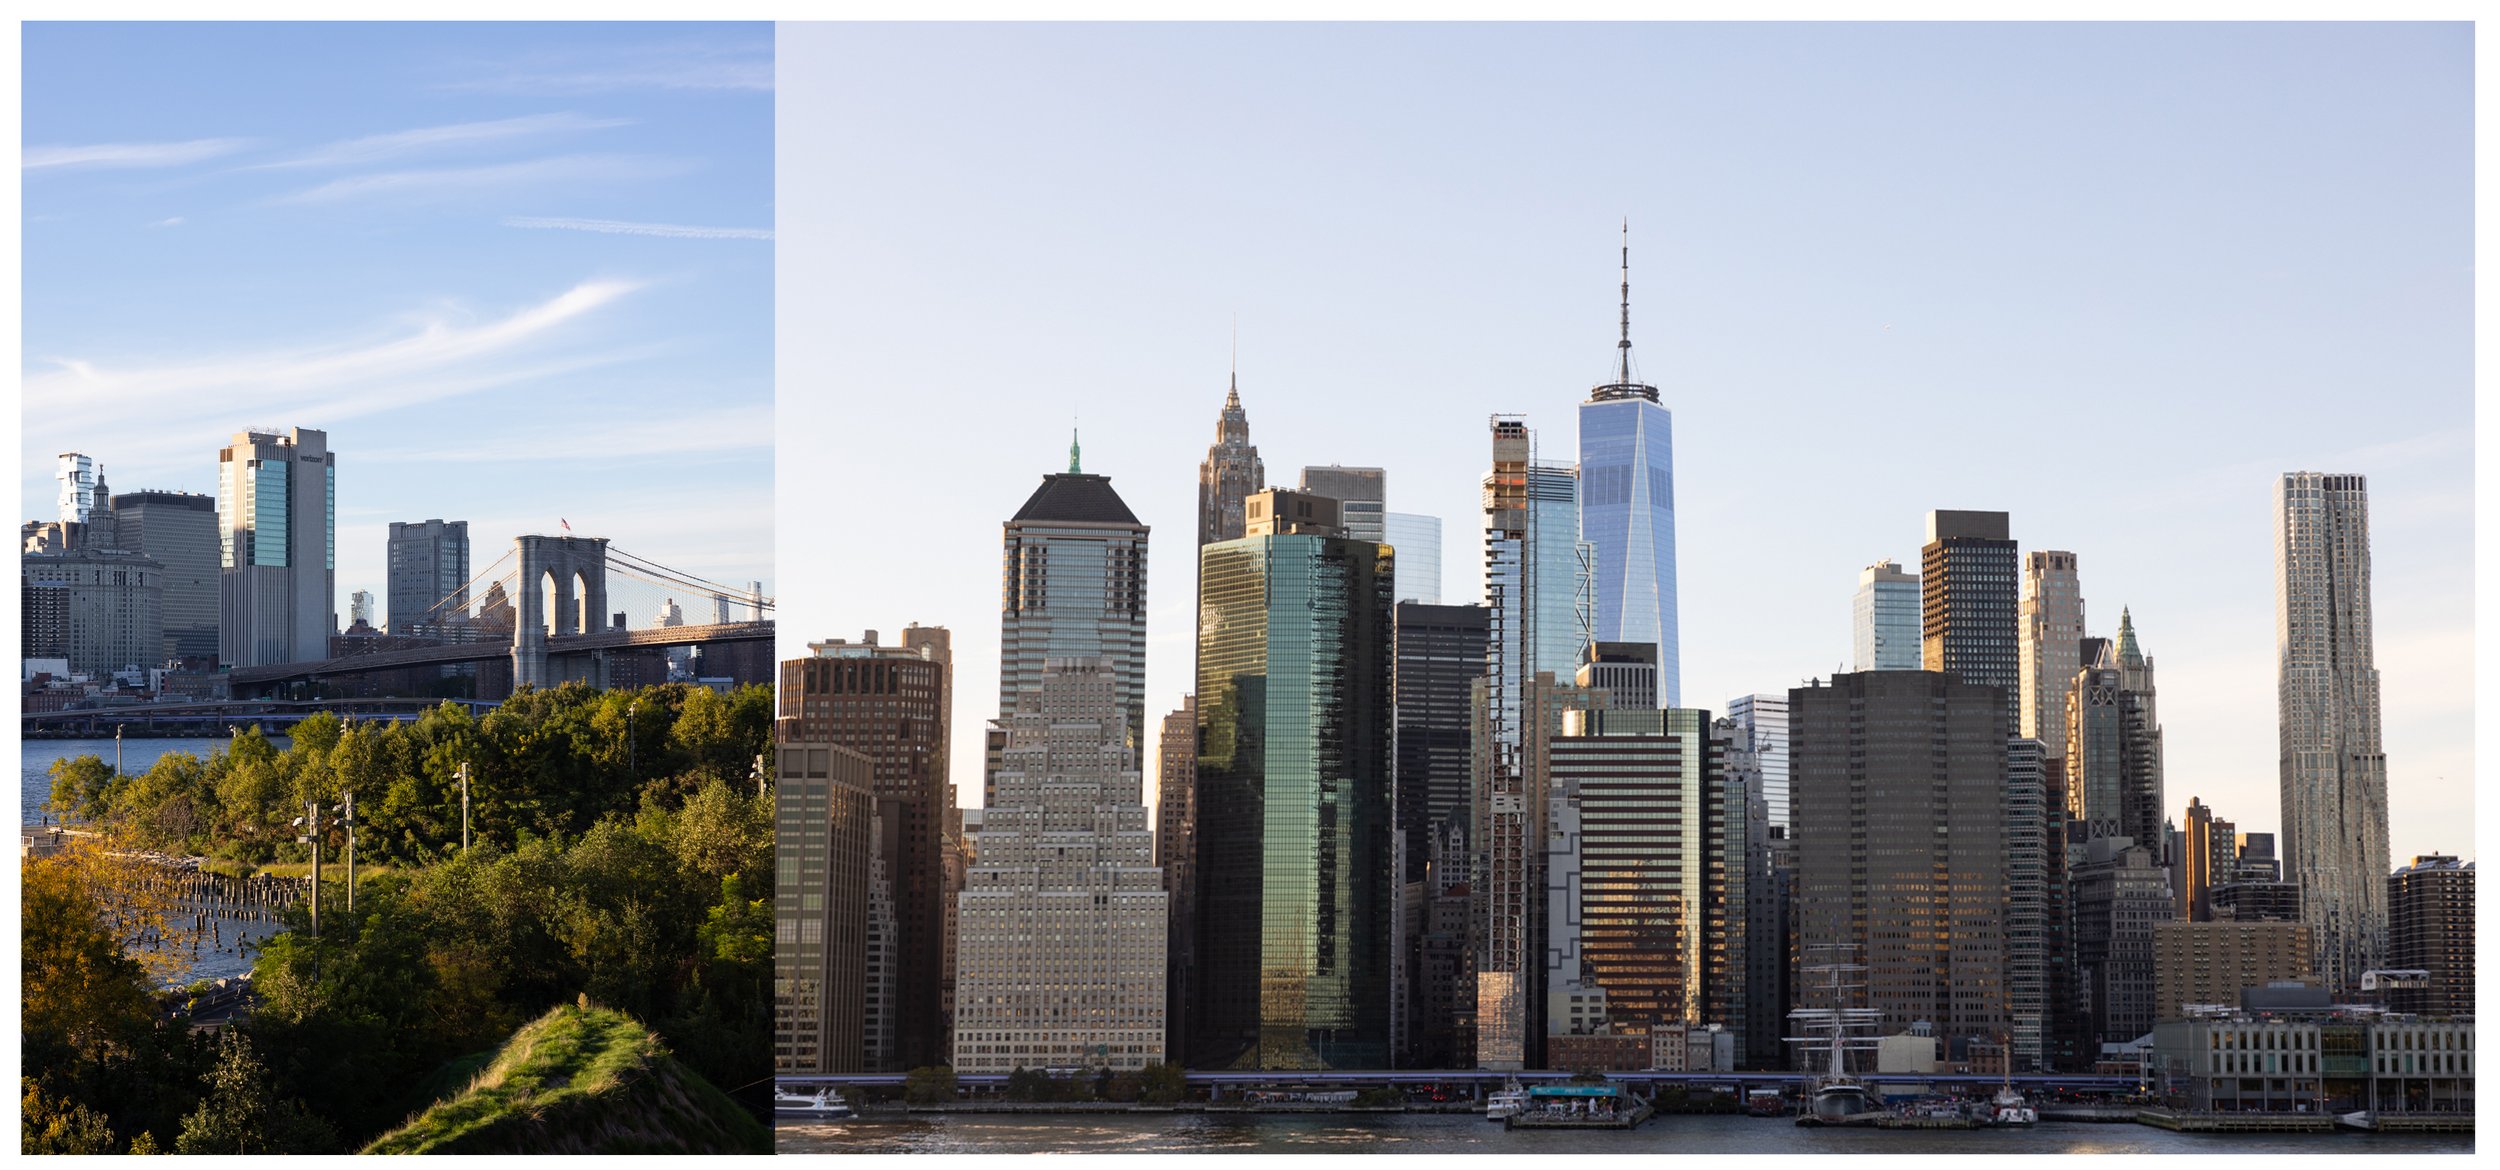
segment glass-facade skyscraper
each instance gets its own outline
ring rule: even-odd
[[[394,634],[411,634],[422,624],[455,623],[466,619],[469,602],[464,589],[470,574],[470,548],[466,521],[427,520],[420,522],[391,522],[389,529],[386,593],[388,630]]]
[[[1659,647],[1659,688],[1665,707],[1680,706],[1672,436],[1672,414],[1660,403],[1657,388],[1634,380],[1628,325],[1628,242],[1623,287],[1624,304],[1615,381],[1594,387],[1579,409],[1580,534],[1591,545],[1593,574],[1592,637],[1599,641],[1653,643]]]
[[[219,659],[227,667],[251,667],[327,658],[329,635],[338,628],[334,606],[335,552],[335,456],[326,449],[326,432],[299,428],[282,433],[254,431],[237,434],[220,453],[220,582]]]
[[[1530,1054],[1531,1015],[1536,1009],[1529,984],[1542,970],[1531,927],[1545,903],[1535,861],[1545,842],[1546,795],[1537,789],[1526,721],[1528,696],[1540,673],[1569,681],[1590,646],[1590,548],[1578,538],[1578,480],[1573,468],[1537,463],[1533,435],[1521,420],[1497,416],[1492,421],[1493,469],[1484,482],[1485,595],[1489,621],[1485,696],[1472,771],[1470,851],[1474,882],[1470,912],[1476,941],[1478,1065],[1517,1068]]]
[[[1381,545],[1342,537],[1333,514],[1298,523],[1273,501],[1311,499],[1276,491],[1253,495],[1246,510],[1248,535],[1201,548],[1196,694],[1200,736],[1197,770],[1197,926],[1188,1059],[1197,1068],[1387,1068],[1391,1037],[1392,852],[1391,705],[1394,555]]]
[[[1394,550],[1398,561],[1397,597],[1398,601],[1441,605],[1442,527],[1439,517],[1389,511],[1382,516],[1385,540]]]
[[[1921,585],[1919,575],[1906,572],[1895,562],[1887,558],[1863,569],[1852,607],[1852,671],[1921,670]]]
[[[1068,472],[1049,475],[1003,528],[1001,653],[998,710],[1002,715],[1016,711],[1021,691],[1038,685],[1048,658],[1109,659],[1118,686],[1129,747],[1143,746],[1149,527],[1138,520],[1104,476],[1083,473],[1073,448]],[[988,774],[996,770],[1004,733],[992,730],[985,772],[985,807],[989,802]]]

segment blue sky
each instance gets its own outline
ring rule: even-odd
[[[382,595],[387,524],[435,517],[470,520],[473,565],[482,569],[522,534],[572,529],[714,581],[772,580],[773,57],[768,24],[254,24],[27,24],[24,36],[24,515],[54,517],[53,455],[75,449],[99,459],[115,491],[160,488],[215,493],[216,451],[244,426],[324,428],[339,459],[337,611],[356,588]]]
[[[1549,458],[1570,458],[1577,404],[1613,361],[1618,222],[1631,219],[1634,354],[1675,415],[1684,696],[1697,705],[1829,674],[1847,659],[1849,599],[1860,568],[1884,556],[1915,566],[1929,508],[2004,509],[2023,548],[2077,551],[2092,632],[2112,634],[2124,605],[2159,668],[2172,814],[2195,795],[2249,831],[2278,824],[2271,485],[2288,469],[2367,473],[2372,483],[2376,603],[2396,858],[2436,849],[2472,856],[2472,34],[2465,25],[1738,25],[782,26],[782,484],[785,647],[918,621],[957,629],[957,786],[977,803],[980,725],[995,714],[997,527],[1063,458],[1070,416],[1082,415],[1086,458],[1152,527],[1149,718],[1189,688],[1194,471],[1214,433],[1237,316],[1241,394],[1273,482],[1328,461],[1387,467],[1390,508],[1443,518],[1446,600],[1481,596],[1475,549],[1488,413],[1526,412]],[[847,508],[841,502],[909,488],[907,508]]]

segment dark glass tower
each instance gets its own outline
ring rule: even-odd
[[[1217,1068],[1382,1068],[1388,1065],[1391,1034],[1391,672],[1394,571],[1389,549],[1338,535],[1332,501],[1274,491],[1248,500],[1245,537],[1201,549],[1197,689],[1201,749],[1197,766],[1197,944],[1187,1057],[1194,1066]],[[1328,515],[1303,519],[1295,506],[1307,501]]]
[[[1433,835],[1447,824],[1466,825],[1469,817],[1471,726],[1470,696],[1474,686],[1485,674],[1488,612],[1483,606],[1449,606],[1402,602],[1395,607],[1396,666],[1393,684],[1397,725],[1398,816],[1406,853],[1401,881],[1424,881]]]
[[[1965,683],[2002,688],[2008,699],[2008,731],[2020,729],[2021,699],[2018,623],[2020,569],[2016,542],[2010,538],[2008,513],[1940,510],[1929,513],[1928,542],[1922,550],[1922,670],[1944,672]]]
[[[1929,671],[1834,674],[1828,684],[1790,690],[1793,811],[1799,836],[1801,946],[1841,944],[1865,948],[1869,1005],[1882,1012],[1884,1034],[1931,1022],[1950,1059],[1966,1059],[1972,1042],[1997,1045],[2009,1030],[2006,785],[2011,718],[2002,689],[1967,684]]]

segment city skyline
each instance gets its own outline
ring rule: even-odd
[[[21,518],[53,518],[55,455],[77,450],[100,464],[113,490],[218,491],[217,451],[239,430],[324,430],[339,458],[336,582],[341,627],[352,591],[386,592],[388,525],[437,518],[467,521],[483,567],[529,533],[596,535],[719,582],[771,581],[772,32],[768,25],[65,24],[26,28]]]
[[[1545,461],[1569,460],[1578,440],[1569,411],[1615,367],[1620,220],[1631,218],[1633,341],[1674,420],[1684,701],[1708,709],[1847,667],[1850,598],[1864,565],[1915,562],[1930,510],[2005,511],[2019,551],[2069,550],[2082,559],[2088,635],[2111,638],[2122,607],[2162,657],[2168,815],[2194,796],[2250,831],[2278,828],[2270,487],[2292,469],[2369,475],[2394,856],[2470,852],[2472,801],[2469,40],[2450,26],[2366,26],[1818,27],[1254,29],[783,29],[795,101],[892,107],[890,118],[783,127],[786,190],[826,191],[807,169],[836,155],[891,177],[782,214],[791,265],[845,272],[844,284],[785,289],[782,310],[828,326],[782,330],[784,368],[875,393],[785,395],[785,433],[922,434],[970,403],[982,423],[950,437],[960,473],[912,510],[910,568],[872,578],[809,570],[851,542],[900,538],[891,526],[810,526],[782,548],[790,641],[915,620],[959,629],[963,696],[989,695],[997,522],[1054,465],[1073,414],[1088,460],[1154,529],[1195,530],[1195,472],[1232,375],[1274,487],[1313,464],[1384,467],[1390,511],[1434,515],[1444,524],[1443,601],[1477,602],[1482,427],[1490,413],[1526,413]],[[1145,709],[1170,711],[1188,689],[1193,566],[1169,540],[1154,555]],[[872,443],[835,465],[784,458],[785,487],[864,493],[907,474]],[[992,711],[979,699],[957,709],[956,758],[968,760]],[[1314,84],[1250,105],[1251,79],[1289,68]],[[1030,198],[1010,206],[975,171],[1027,174]],[[1453,86],[1451,75],[1500,59],[1500,85]],[[1153,110],[1117,100],[1139,82],[1159,87]],[[1444,198],[1418,205],[1415,183],[1444,182]]]

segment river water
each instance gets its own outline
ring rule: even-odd
[[[54,761],[92,754],[110,765],[115,757],[115,740],[107,738],[76,740],[22,740],[21,825],[43,823],[51,783],[50,768]],[[181,984],[240,975],[250,970],[254,945],[277,931],[272,924],[253,921],[227,920],[217,923],[217,937],[203,940],[174,982]],[[226,749],[231,740],[221,737],[181,738],[123,738],[120,749],[122,770],[131,776],[147,771],[165,754],[184,752],[203,758]],[[272,744],[282,751],[289,745],[285,737],[273,737]]]
[[[1444,1114],[1314,1115],[1103,1114],[1047,1116],[986,1114],[952,1114],[835,1122],[779,1121],[776,1152],[851,1154],[1013,1154],[1017,1153],[1142,1154],[1493,1154],[1524,1156],[1583,1154],[2032,1154],[2065,1153],[2152,1154],[2326,1154],[2471,1153],[2472,1135],[2283,1134],[2185,1135],[2138,1124],[2043,1123],[2030,1130],[1930,1131],[1802,1128],[1786,1120],[1724,1115],[1663,1115],[1629,1131],[1508,1131],[1477,1116]]]

